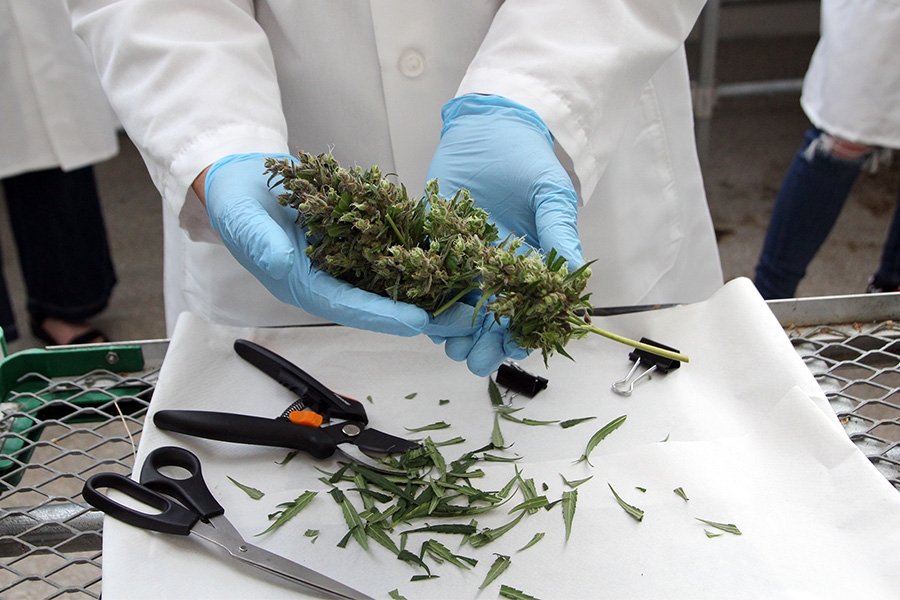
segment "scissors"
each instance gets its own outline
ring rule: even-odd
[[[377,471],[389,473],[398,472],[369,457],[369,454],[381,455],[402,453],[420,447],[417,443],[368,427],[368,419],[364,406],[358,401],[336,393],[281,356],[259,345],[244,339],[237,339],[233,345],[237,354],[300,397],[277,418],[270,418],[222,412],[190,410],[161,410],[154,414],[154,424],[163,430],[221,441],[288,448],[306,452],[316,458],[328,458],[338,451],[355,461]]]
[[[334,598],[353,600],[373,600],[371,597],[279,555],[246,542],[224,515],[225,510],[216,500],[203,480],[200,462],[194,454],[183,448],[168,446],[155,449],[148,456],[142,468],[139,482],[118,473],[99,473],[92,476],[85,483],[82,494],[88,503],[111,517],[137,527],[162,533],[185,536],[194,534],[223,548],[232,558]],[[99,490],[104,488],[116,490],[159,511],[158,514],[146,513],[118,503]],[[165,467],[180,467],[190,474],[187,478],[177,479],[166,475],[159,470]]]

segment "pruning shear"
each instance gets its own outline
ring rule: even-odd
[[[306,452],[316,458],[329,458],[337,449],[356,462],[378,471],[392,473],[397,472],[371,458],[367,453],[379,455],[402,453],[420,447],[417,443],[367,427],[368,419],[364,406],[358,401],[335,393],[298,367],[281,356],[259,345],[244,339],[237,339],[233,345],[237,354],[299,396],[278,418],[271,418],[211,411],[181,410],[160,410],[154,416],[154,424],[161,429],[203,438],[229,442],[289,448]]]
[[[223,548],[232,558],[334,598],[349,600],[373,600],[371,597],[279,555],[246,542],[224,515],[225,510],[216,500],[203,479],[199,459],[187,449],[169,446],[155,449],[147,457],[141,470],[140,483],[118,473],[99,473],[92,476],[85,482],[82,495],[89,504],[113,518],[137,527],[162,533],[185,536],[193,534]],[[115,490],[161,512],[147,513],[119,503],[100,491],[100,489]],[[178,479],[166,475],[159,470],[166,467],[180,467],[189,473],[189,477]]]

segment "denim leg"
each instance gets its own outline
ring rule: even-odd
[[[875,279],[879,287],[887,291],[900,289],[900,194],[898,194],[898,203],[894,213],[883,249],[879,268],[875,275]]]
[[[106,307],[116,279],[108,245],[107,235],[92,169],[88,167],[68,172],[56,169],[27,173],[3,179],[3,185],[28,297],[27,307],[30,314],[42,317],[48,316],[73,321],[86,319],[99,313]]]
[[[830,232],[840,213],[848,195],[861,170],[864,159],[850,160],[836,158],[817,142],[822,132],[814,127],[807,131],[805,140],[790,166],[777,196],[772,216],[756,271],[755,284],[765,299],[793,297],[800,280],[805,276],[808,265]]]

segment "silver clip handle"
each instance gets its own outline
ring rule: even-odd
[[[657,369],[656,365],[653,365],[642,373],[632,379],[632,377],[640,366],[641,360],[636,361],[626,377],[612,384],[611,389],[617,394],[624,396],[630,396],[632,393],[636,384],[643,379],[651,375]]]

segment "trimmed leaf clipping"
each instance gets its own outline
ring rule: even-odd
[[[237,481],[229,476],[227,476],[230,481],[236,486],[247,494],[251,498],[255,500],[261,499],[265,494],[259,490],[242,484]]]
[[[483,582],[479,587],[479,589],[483,589],[487,586],[506,570],[511,563],[509,556],[501,555],[497,554],[497,558],[491,566]]]
[[[502,395],[493,379],[488,378],[488,388],[490,400],[493,406],[503,406],[503,400]]]
[[[625,502],[616,492],[610,484],[608,484],[609,487],[616,499],[620,506],[631,516],[639,522],[643,519],[644,511]]]
[[[566,532],[566,540],[569,540],[576,507],[578,491],[574,489],[570,491],[564,491],[562,495],[563,519],[564,517]]]
[[[535,534],[529,542],[524,546],[517,551],[520,552],[525,550],[533,546],[537,543],[542,540],[545,535],[546,534],[542,532],[540,532]]]
[[[697,518],[696,520],[700,521],[710,526],[725,532],[731,533],[735,535],[742,535],[742,532],[733,524],[724,524]]]
[[[298,497],[293,502],[283,503],[278,505],[282,510],[269,515],[269,520],[275,520],[266,530],[255,536],[260,536],[270,532],[278,528],[291,519],[310,503],[317,493],[312,491],[306,491]]]
[[[627,416],[623,415],[615,419],[596,432],[590,439],[588,443],[585,451],[581,458],[575,463],[586,461],[590,466],[589,456],[594,449],[601,441],[625,422]]]
[[[519,590],[505,585],[502,585],[499,593],[500,597],[509,600],[538,600],[538,599]]]
[[[560,427],[565,428],[569,428],[587,421],[592,420],[596,418],[595,416],[590,416],[592,417],[587,417],[571,419],[563,421],[559,423]]]

